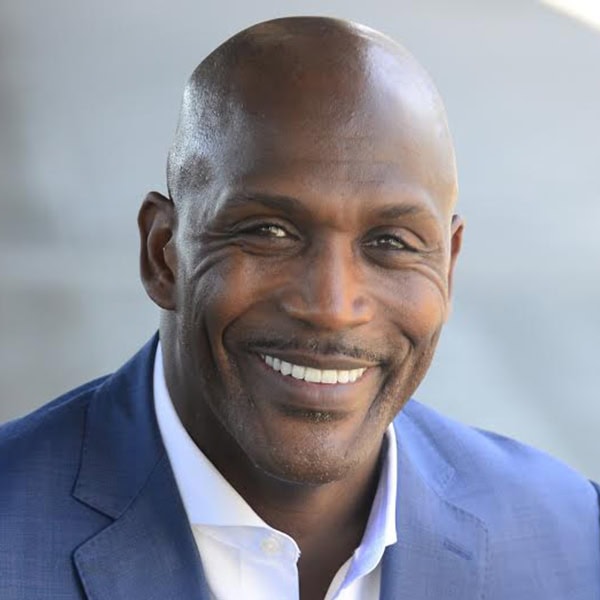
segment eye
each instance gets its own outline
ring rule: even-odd
[[[244,238],[249,242],[262,244],[279,242],[284,243],[291,243],[297,240],[298,236],[297,232],[293,226],[276,221],[263,221],[258,219],[253,222],[247,222],[239,225],[237,229],[236,233]]]
[[[398,236],[390,234],[380,234],[364,243],[368,247],[383,250],[410,250],[411,248]]]
[[[290,235],[286,229],[279,225],[268,223],[263,223],[265,224],[260,224],[246,230],[245,229],[245,233],[255,234],[264,237],[284,238]]]

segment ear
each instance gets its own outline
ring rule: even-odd
[[[451,234],[450,247],[450,259],[448,271],[448,297],[452,298],[453,282],[453,277],[455,265],[462,246],[462,240],[464,228],[464,221],[460,216],[455,214],[452,218],[450,236]]]
[[[174,310],[176,306],[176,290],[175,285],[177,264],[174,244],[175,210],[172,200],[156,192],[150,192],[143,201],[138,216],[138,225],[140,236],[140,269],[141,279],[148,296],[160,307],[167,310]]]

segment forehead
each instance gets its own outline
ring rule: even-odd
[[[399,106],[375,111],[367,99],[366,106],[356,106],[350,115],[317,115],[307,118],[300,113],[285,117],[255,118],[242,115],[233,130],[223,136],[212,158],[214,182],[218,187],[269,189],[285,194],[299,193],[341,197],[406,195],[408,189],[411,196],[430,197],[440,205],[452,204],[455,192],[455,183],[453,158],[439,141],[440,132],[415,119]]]
[[[359,56],[354,55],[352,61],[331,61],[322,66],[311,60],[292,62],[285,71],[285,62],[276,62],[272,69],[240,68],[232,74],[232,82],[221,103],[222,109],[212,123],[208,146],[201,153],[209,159],[213,183],[219,188],[271,187],[283,186],[285,194],[294,186],[318,192],[322,195],[332,192],[339,195],[368,190],[382,192],[400,188],[418,190],[443,205],[452,203],[456,190],[453,150],[439,98],[424,74],[409,60],[402,60],[382,46],[377,44],[363,47]],[[206,126],[198,122],[199,131]]]
[[[367,219],[379,218],[388,221],[415,216],[436,221],[441,225],[448,221],[447,202],[444,197],[448,190],[429,185],[423,174],[412,168],[409,161],[396,159],[396,155],[382,148],[380,141],[375,145],[371,137],[330,135],[326,132],[290,132],[281,130],[277,136],[250,142],[251,151],[231,151],[215,172],[214,185],[205,216],[251,215],[257,212],[281,214],[341,230],[353,230]]]

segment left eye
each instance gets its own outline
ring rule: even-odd
[[[385,235],[380,235],[373,239],[368,241],[366,245],[373,248],[384,249],[401,250],[408,249],[408,245],[403,242],[403,240],[396,236],[388,234],[383,234]]]

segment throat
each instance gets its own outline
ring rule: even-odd
[[[349,560],[360,545],[364,535],[379,482],[381,466],[379,459],[367,478],[362,481],[339,481],[320,486],[287,488],[284,498],[273,494],[252,506],[260,517],[271,526],[287,534],[295,540],[301,552],[298,567],[301,600],[323,600],[337,572]]]

